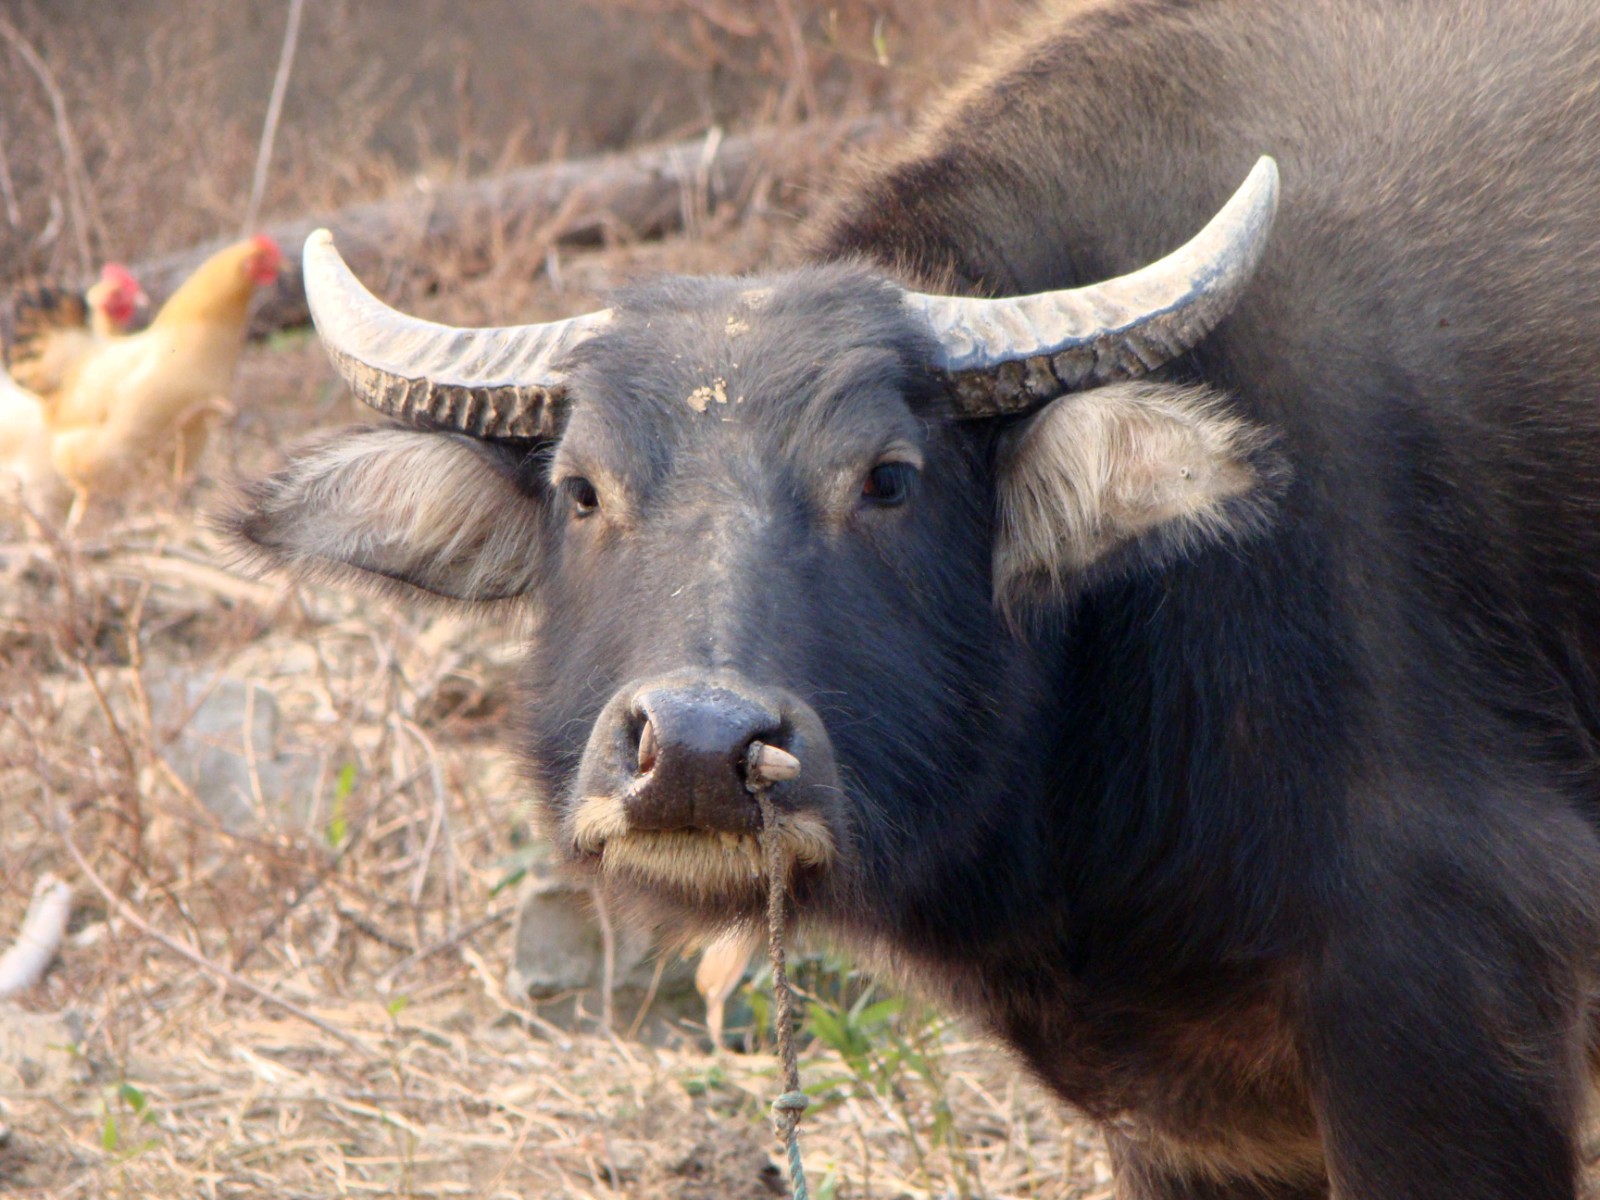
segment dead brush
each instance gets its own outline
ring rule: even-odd
[[[503,691],[510,669],[481,631],[454,629],[407,609],[355,605],[334,592],[278,598],[187,575],[205,534],[179,526],[163,535],[130,520],[60,565],[47,549],[5,546],[8,564],[26,555],[27,612],[55,604],[50,620],[6,616],[6,700],[0,716],[0,928],[16,928],[36,875],[52,869],[72,879],[79,900],[62,961],[22,1002],[36,1011],[76,1010],[82,1030],[53,1052],[74,1081],[57,1091],[7,1090],[11,1146],[0,1155],[9,1183],[41,1196],[327,1194],[704,1197],[764,1194],[771,1142],[762,1115],[777,1090],[772,1055],[705,1057],[691,1036],[675,1046],[631,1045],[604,1031],[556,1029],[503,987],[511,895],[495,895],[511,832],[525,809],[499,750],[467,723],[425,716],[443,662]],[[275,695],[285,738],[323,758],[302,822],[279,816],[238,831],[223,826],[184,782],[172,715],[144,709],[174,667],[197,678],[244,677]],[[986,1181],[1012,1181],[1015,1195],[1071,1195],[1059,1170],[1067,1127],[1044,1097],[1019,1085],[985,1050],[950,1042],[950,1107],[976,1135]],[[942,1178],[941,1164],[917,1165],[890,1113],[839,1104],[808,1118],[806,1150],[819,1195],[854,1195],[864,1152],[875,1190]],[[813,1046],[807,1073],[823,1080],[838,1072]]]
[[[0,70],[18,86],[8,89],[4,124],[6,183],[15,206],[0,223],[0,285],[34,274],[84,276],[103,258],[137,261],[236,231],[245,207],[261,141],[261,123],[282,33],[282,9],[260,14],[270,29],[251,40],[240,38],[240,9],[224,0],[199,0],[151,19],[136,46],[106,37],[104,21],[61,21],[39,0],[25,0],[9,13],[18,38],[0,38]],[[456,146],[444,151],[432,133],[417,133],[418,145],[379,150],[377,130],[395,118],[406,84],[359,51],[360,34],[343,5],[315,7],[301,40],[316,39],[323,54],[343,54],[344,68],[315,95],[292,94],[260,205],[264,214],[293,214],[336,208],[410,183],[419,157],[431,172],[457,160]],[[23,46],[36,50],[55,87],[47,88],[27,66]],[[297,103],[327,105],[338,119],[309,119],[295,112]],[[475,158],[491,157],[505,148],[476,141],[470,148]],[[263,43],[262,61],[242,57],[255,40]]]
[[[255,6],[248,17],[230,0],[198,0],[180,7],[138,12],[111,37],[105,19],[66,21],[47,0],[20,0],[6,14],[18,40],[0,39],[0,71],[15,82],[0,118],[0,286],[33,274],[84,275],[106,257],[136,263],[236,231],[251,188],[286,10],[278,3]],[[1003,25],[1021,8],[1020,0],[846,0],[766,0],[758,5],[716,0],[583,0],[621,26],[643,23],[653,34],[661,59],[638,78],[667,92],[698,91],[706,106],[656,113],[657,98],[614,87],[637,113],[634,129],[655,141],[694,136],[713,123],[738,128],[813,115],[844,116],[870,110],[906,112],[965,63],[974,40]],[[598,135],[546,112],[536,69],[529,72],[527,104],[484,105],[467,35],[429,37],[401,72],[373,52],[372,31],[348,5],[309,6],[261,208],[264,217],[295,216],[393,193],[421,178],[455,179],[561,157],[572,147],[593,150]],[[23,43],[47,66],[55,95],[29,69]],[[441,93],[420,106],[409,88],[432,77]]]
[[[951,72],[941,64],[968,62],[966,49],[1021,11],[1017,0],[970,0],[966,3],[928,4],[910,0],[807,0],[589,0],[602,7],[675,18],[675,31],[662,35],[663,50],[688,71],[742,78],[764,97],[759,109],[762,122],[782,123],[814,116],[875,109],[908,110],[933,88],[950,83]]]

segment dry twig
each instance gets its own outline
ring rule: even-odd
[[[289,9],[285,34],[262,133],[242,235],[249,235],[254,229],[258,218],[282,107],[296,50],[304,0],[289,0]]]
[[[370,1060],[381,1061],[382,1056],[355,1037],[299,1005],[212,961],[197,951],[152,926],[106,884],[90,865],[71,836],[69,819],[63,811],[56,813],[57,830],[64,846],[85,877],[121,917],[140,932],[201,969],[232,986],[247,992],[332,1036]]]
[[[0,121],[0,202],[3,202],[8,224],[15,230],[21,227],[21,211],[17,201],[8,158],[5,151],[6,135],[4,123]]]
[[[91,220],[101,244],[105,243],[105,234],[94,212],[81,152],[67,115],[65,99],[48,66],[32,45],[9,20],[0,15],[0,33],[23,59],[48,94],[63,158],[68,204],[73,221],[82,274],[88,277],[93,267],[89,238]]]

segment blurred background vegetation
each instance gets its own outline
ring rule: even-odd
[[[820,115],[845,116],[871,111],[910,112],[927,93],[966,66],[972,45],[1016,13],[1016,0],[476,0],[322,0],[306,5],[262,216],[294,216],[389,194],[423,179],[438,182],[649,141],[676,140],[716,127],[732,131]],[[91,273],[80,257],[134,261],[240,231],[285,24],[284,0],[12,0],[0,9],[0,149],[0,282],[34,273]],[[74,188],[82,188],[84,237],[75,229]],[[49,80],[36,73],[21,42],[37,52]]]

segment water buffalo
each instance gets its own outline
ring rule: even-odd
[[[230,528],[273,564],[469,604],[517,603],[537,615],[515,747],[538,786],[558,848],[646,919],[702,929],[758,920],[763,882],[743,764],[756,740],[792,755],[799,772],[772,791],[796,909],[879,966],[978,1021],[1107,1131],[1124,1198],[1572,1199],[1596,1036],[1600,848],[1600,5],[1584,0],[1078,0],[1045,9],[892,159],[865,171],[818,223],[803,264],[765,278],[668,280],[621,291],[607,310],[547,326],[459,332],[399,315],[360,289],[325,237],[307,246],[307,280],[322,336],[354,390],[404,423],[327,435],[243,493]]]

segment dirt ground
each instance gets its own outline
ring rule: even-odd
[[[273,465],[287,445],[316,430],[364,419],[306,332],[248,346],[236,376],[233,414],[216,430],[196,478],[100,499],[72,539],[0,522],[0,948],[19,926],[37,880],[54,873],[74,891],[68,940],[44,982],[0,1006],[0,1195],[39,1197],[641,1197],[706,1200],[786,1194],[766,1109],[780,1088],[768,1038],[751,1028],[749,1052],[713,1051],[695,1020],[642,1041],[630,1006],[605,1021],[602,995],[537,1006],[506,985],[522,871],[539,858],[530,798],[500,743],[520,631],[245,574],[206,524],[232,478]],[[544,157],[728,124],[908,106],[943,76],[936,50],[1002,20],[1007,3],[742,5],[701,0],[474,6],[470,26],[446,20],[461,7],[420,0],[375,9],[336,0],[308,7],[308,32],[263,213],[284,215],[385,194],[421,170],[456,178]],[[81,0],[20,0],[0,17],[39,52],[61,94],[83,163],[73,184],[50,103],[11,40],[0,45],[2,171],[0,286],[42,269],[74,273],[80,251],[132,260],[229,232],[240,219],[283,12],[278,3],[102,6]],[[801,1128],[813,1197],[1110,1197],[1108,1164],[1096,1135],[1057,1107],[998,1051],[914,1004],[845,1008],[817,993],[850,1037],[806,1040],[801,1073],[817,1099]],[[488,274],[450,275],[435,293],[401,298],[421,314],[462,323],[535,319],[590,307],[607,285],[640,274],[753,269],[792,234],[794,210],[709,215],[681,237],[569,253],[507,240]],[[243,747],[244,781],[227,809],[205,793],[210,738]],[[214,699],[240,696],[242,736],[201,727]],[[507,111],[504,98],[523,76],[537,115]],[[736,1000],[736,1025],[764,1003],[759,981]]]

